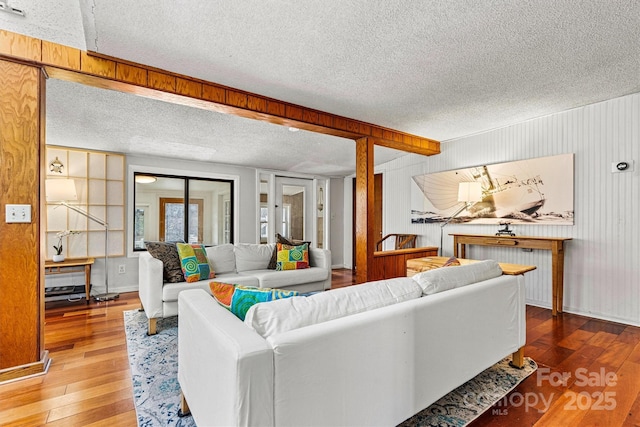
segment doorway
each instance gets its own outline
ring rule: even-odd
[[[383,196],[383,174],[375,174],[374,177],[374,234],[377,243],[382,238]],[[356,179],[353,177],[352,186],[352,254],[353,266],[352,270],[355,272],[357,268],[356,261],[356,217],[357,219],[356,210]]]
[[[289,239],[313,241],[314,205],[312,202],[312,193],[313,181],[309,179],[295,178],[276,176],[275,181],[275,226],[276,232]]]

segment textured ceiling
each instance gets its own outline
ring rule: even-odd
[[[249,0],[232,2],[220,0],[194,2],[109,0],[40,2],[12,0],[8,3],[25,10],[27,17],[0,16],[1,28],[173,71],[290,102],[438,140],[445,141],[615,97],[640,91],[640,1],[617,1],[539,0],[535,1],[391,0],[374,2],[362,0],[321,1]],[[203,133],[174,119],[174,128],[155,132],[151,125],[142,135],[161,147],[182,153],[177,144],[215,146]],[[199,125],[210,128],[219,124],[230,132],[262,141],[251,151],[288,142],[275,131],[257,135],[263,124],[220,118]],[[120,100],[133,103],[122,109],[143,108],[145,117],[152,117],[155,107],[165,117],[182,108],[149,102],[137,106],[136,100]],[[249,142],[218,132],[215,147],[218,158],[227,156],[226,140],[236,147]],[[303,150],[299,159],[291,159],[291,171],[298,171],[310,152]],[[343,164],[323,168],[327,173],[344,174]],[[114,129],[126,118],[111,112]],[[205,121],[214,114],[199,112],[193,114]],[[56,100],[48,97],[51,109],[62,108]],[[312,162],[319,166],[325,160],[318,154]],[[266,156],[256,152],[258,161]],[[243,162],[235,156],[230,162]],[[167,133],[181,138],[166,138]],[[333,144],[341,141],[327,137]],[[308,132],[297,133],[311,138]]]

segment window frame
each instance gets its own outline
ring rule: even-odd
[[[181,179],[185,180],[185,188],[183,198],[187,198],[189,191],[189,181],[215,181],[228,183],[230,187],[229,207],[230,212],[228,218],[231,223],[228,231],[230,236],[230,243],[234,243],[235,237],[237,233],[237,226],[238,222],[237,209],[238,197],[237,192],[239,177],[234,175],[201,173],[202,174],[194,175],[187,174],[182,171],[172,171],[165,168],[161,169],[157,168],[129,165],[128,176],[129,180],[128,184],[129,196],[128,198],[130,205],[127,209],[127,216],[129,227],[126,244],[128,256],[136,257],[141,252],[145,252],[147,248],[135,248],[135,211],[138,204],[136,202],[136,188],[135,177],[138,175],[145,175],[154,176],[160,178],[168,178]],[[193,196],[190,201],[194,200]],[[184,236],[188,238],[188,234]]]

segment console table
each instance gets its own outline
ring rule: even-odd
[[[60,262],[54,262],[50,260],[45,260],[45,275],[50,275],[65,274],[81,272],[85,272],[85,287],[86,303],[89,304],[90,300],[90,295],[91,267],[94,262],[94,258],[77,258],[75,259],[66,259]]]
[[[466,245],[473,245],[516,248],[525,249],[547,250],[551,251],[552,257],[552,315],[555,316],[563,311],[563,280],[564,258],[564,242],[573,238],[552,237],[512,236],[477,235],[473,234],[450,234],[454,240],[454,256],[464,258],[466,254]]]

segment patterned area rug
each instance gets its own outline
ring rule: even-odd
[[[140,427],[170,426],[191,427],[196,425],[191,415],[181,418],[177,416],[180,405],[180,391],[177,379],[178,360],[177,349],[177,317],[159,319],[157,324],[158,334],[147,337],[147,320],[144,313],[133,310],[124,312],[125,327],[138,423]],[[537,369],[536,363],[529,358],[525,358],[525,368],[521,370],[508,366],[509,357],[489,368],[416,415],[402,423],[401,427],[451,426],[460,427],[468,424],[497,402]]]
[[[400,424],[399,427],[425,427],[429,426],[446,427],[452,426],[459,427],[467,425],[500,400],[537,369],[537,364],[531,359],[525,356],[525,365],[523,369],[512,368],[509,364],[511,357],[507,357],[479,374],[475,377],[446,395],[422,411]]]
[[[133,389],[134,398],[139,426],[144,427],[171,426],[191,427],[196,425],[192,416],[178,417],[178,411],[180,407],[180,390],[177,378],[178,364],[178,357],[177,316],[158,320],[157,325],[158,334],[151,336],[147,336],[147,326],[148,322],[145,314],[136,310],[124,311],[124,318],[128,352],[132,375]]]

